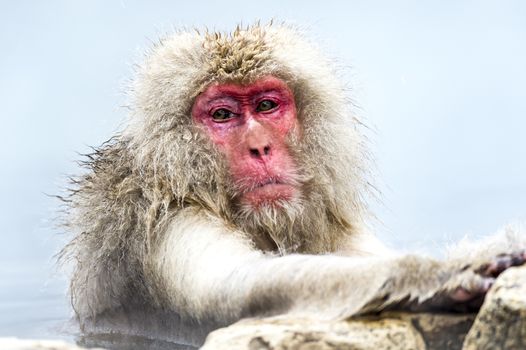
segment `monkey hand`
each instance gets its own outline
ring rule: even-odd
[[[461,312],[467,312],[479,310],[486,294],[493,284],[495,280],[502,272],[511,267],[526,264],[526,251],[520,251],[520,252],[508,254],[500,254],[489,260],[474,264],[465,265],[459,269],[459,272],[453,274],[443,287],[429,299],[422,304],[418,305],[416,309],[432,309],[449,310]]]

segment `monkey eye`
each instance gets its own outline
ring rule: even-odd
[[[234,117],[234,113],[226,109],[222,108],[213,112],[212,117],[214,121],[221,122],[228,120]]]
[[[256,109],[256,111],[261,112],[263,112],[271,110],[277,107],[277,103],[271,100],[262,100],[258,105]]]

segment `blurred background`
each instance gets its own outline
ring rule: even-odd
[[[0,1],[0,336],[38,337],[43,338],[70,337],[73,329],[65,323],[71,315],[66,295],[67,281],[55,273],[53,256],[67,239],[52,227],[60,203],[51,197],[65,187],[67,175],[80,172],[75,161],[92,146],[99,145],[119,129],[126,116],[124,87],[132,75],[132,67],[153,40],[176,27],[193,26],[229,30],[239,23],[249,24],[259,19],[265,22],[272,18],[299,25],[344,69],[342,76],[351,88],[357,111],[370,127],[368,134],[377,165],[377,185],[382,193],[381,202],[371,203],[379,220],[373,225],[380,236],[398,249],[426,251],[437,255],[443,246],[468,234],[474,237],[491,233],[506,223],[526,220],[526,1],[295,1],[267,0],[263,2],[239,1],[65,1]]]

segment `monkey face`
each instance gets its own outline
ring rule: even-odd
[[[267,76],[247,85],[241,85],[232,83],[212,84],[196,98],[192,110],[193,120],[226,157],[237,196],[242,204],[256,209],[262,206],[276,206],[297,199],[300,191],[297,179],[297,166],[288,148],[287,138],[300,136],[293,93],[283,81],[273,76]]]

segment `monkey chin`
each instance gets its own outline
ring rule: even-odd
[[[285,203],[294,202],[299,196],[299,191],[294,185],[275,183],[270,183],[255,188],[243,194],[241,201],[241,204],[245,207],[249,207],[256,211],[263,208],[273,207],[274,208],[279,208],[283,207]]]

